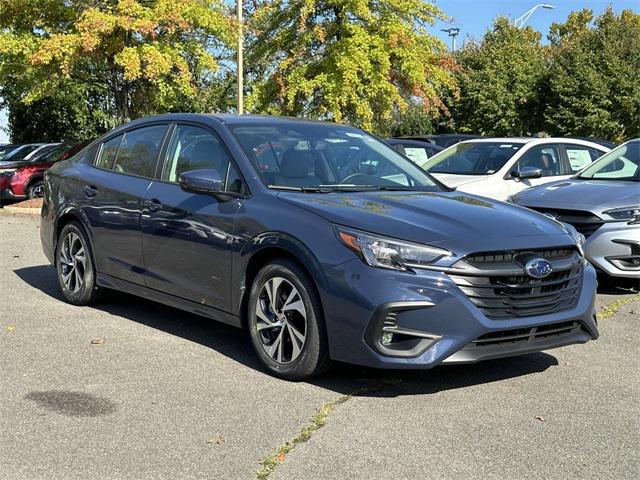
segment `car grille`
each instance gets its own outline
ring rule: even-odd
[[[541,213],[550,215],[557,220],[572,225],[578,232],[582,233],[585,237],[589,237],[605,223],[602,219],[588,211],[553,209],[531,207],[535,210]]]
[[[529,342],[539,340],[565,336],[575,333],[583,328],[581,323],[576,321],[568,321],[534,327],[496,331],[483,335],[472,342],[472,347],[484,347]]]
[[[582,272],[582,263],[580,255],[571,246],[562,248],[532,251],[495,252],[476,254],[466,257],[455,264],[449,275],[459,288],[465,293],[472,303],[490,319],[506,319],[542,315],[570,309],[575,305],[580,291]],[[529,276],[524,272],[524,268],[517,263],[517,257],[522,254],[531,254],[547,259],[553,266],[553,272],[543,279],[536,279]]]

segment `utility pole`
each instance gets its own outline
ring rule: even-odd
[[[451,50],[454,51],[456,50],[456,37],[459,35],[460,29],[459,27],[451,27],[447,29],[442,29],[441,31],[445,32],[449,35],[448,36],[452,38],[452,45]]]
[[[243,114],[243,9],[242,0],[236,0],[237,6],[238,35],[237,54],[237,112],[238,116]]]
[[[555,6],[550,4],[537,4],[522,15],[514,20],[514,26],[517,28],[522,28],[527,21],[531,16],[538,8],[549,9],[555,9]]]

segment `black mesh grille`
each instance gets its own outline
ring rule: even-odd
[[[602,219],[588,211],[571,210],[542,208],[532,207],[535,210],[545,214],[549,214],[559,221],[570,224],[586,237],[589,237],[605,223]]]

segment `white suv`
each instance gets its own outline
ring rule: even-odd
[[[568,178],[610,150],[596,143],[577,139],[559,138],[484,138],[460,142],[417,164],[450,187],[454,187],[461,191],[485,196],[504,201],[513,195],[527,188],[553,181]]]

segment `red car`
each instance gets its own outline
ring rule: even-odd
[[[84,142],[76,145],[66,144],[57,144],[44,149],[35,156],[29,160],[14,162],[0,161],[0,201],[40,198],[43,194],[43,182],[44,172],[56,162],[69,158],[86,146],[89,142]]]

